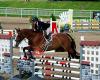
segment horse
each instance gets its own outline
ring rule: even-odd
[[[79,59],[79,54],[76,50],[76,45],[74,39],[67,33],[57,33],[59,34],[55,34],[52,38],[53,38],[52,41],[51,41],[49,46],[48,46],[46,51],[55,50],[57,52],[68,52],[68,57],[71,58],[75,58]],[[31,29],[23,29],[19,30],[21,29],[16,29],[17,34],[18,34],[15,41],[16,41],[16,45],[14,46],[18,47],[18,46],[23,39],[26,38],[28,39],[29,43],[27,44],[31,45],[28,47],[31,48],[33,52],[36,48],[38,48],[43,49],[45,45],[46,40],[45,39],[44,34],[43,36],[43,32],[34,31]],[[25,53],[24,56],[26,55]]]

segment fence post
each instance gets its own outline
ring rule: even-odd
[[[21,19],[23,15],[22,11],[23,9],[21,7]]]
[[[36,13],[37,17],[39,16],[38,11],[38,7],[37,9],[37,15]]]
[[[7,7],[5,10],[5,15],[7,18]]]
[[[55,15],[55,8],[54,11],[53,9],[54,13],[53,14]]]
[[[90,9],[90,23],[92,20],[91,19],[92,15],[92,11]]]
[[[82,52],[83,54],[82,46],[80,46],[80,65],[82,60]],[[80,80],[82,80],[82,66],[81,64],[80,66]]]

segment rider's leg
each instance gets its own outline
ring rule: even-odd
[[[51,42],[52,38],[52,33],[51,31],[48,35],[48,38]]]
[[[44,35],[47,40],[48,38],[48,36],[46,30],[44,30]]]

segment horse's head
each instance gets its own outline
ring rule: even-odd
[[[16,42],[15,47],[18,47],[21,41],[25,38],[25,35],[23,31],[24,30],[16,29],[17,35],[15,40]]]

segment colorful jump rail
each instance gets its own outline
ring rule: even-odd
[[[16,33],[15,30],[6,30],[0,29],[0,34],[5,34],[3,35],[12,34],[10,35],[15,36]]]
[[[19,60],[19,63],[22,61],[21,68],[26,71],[30,71],[31,68],[31,72],[33,72],[34,75],[37,75],[44,78],[44,77],[47,78],[51,78],[51,79],[55,78],[60,79],[58,78],[65,79],[70,79],[70,78],[75,80],[79,80],[80,74],[80,69],[79,69],[80,67],[79,60],[71,59],[71,61],[68,61],[67,51],[66,53],[62,52],[55,53],[55,52],[53,53],[46,53],[39,57],[36,57],[36,60],[32,61],[25,60]],[[23,63],[26,64],[28,65],[23,65],[22,65]],[[34,66],[32,66],[32,62],[33,62]],[[33,67],[35,69],[32,71]],[[29,65],[30,63],[30,67]],[[23,69],[22,67],[23,66]]]
[[[14,47],[16,42],[15,41],[16,31],[14,30],[10,30],[0,29],[0,34],[7,35],[12,35],[13,39],[13,47]]]
[[[88,21],[75,21],[73,22],[73,26],[75,29],[76,30],[80,30],[80,32],[83,31],[91,31],[89,30],[93,31],[92,30],[100,31],[99,28],[100,30],[100,22],[99,22],[95,20],[91,21],[92,22]]]

